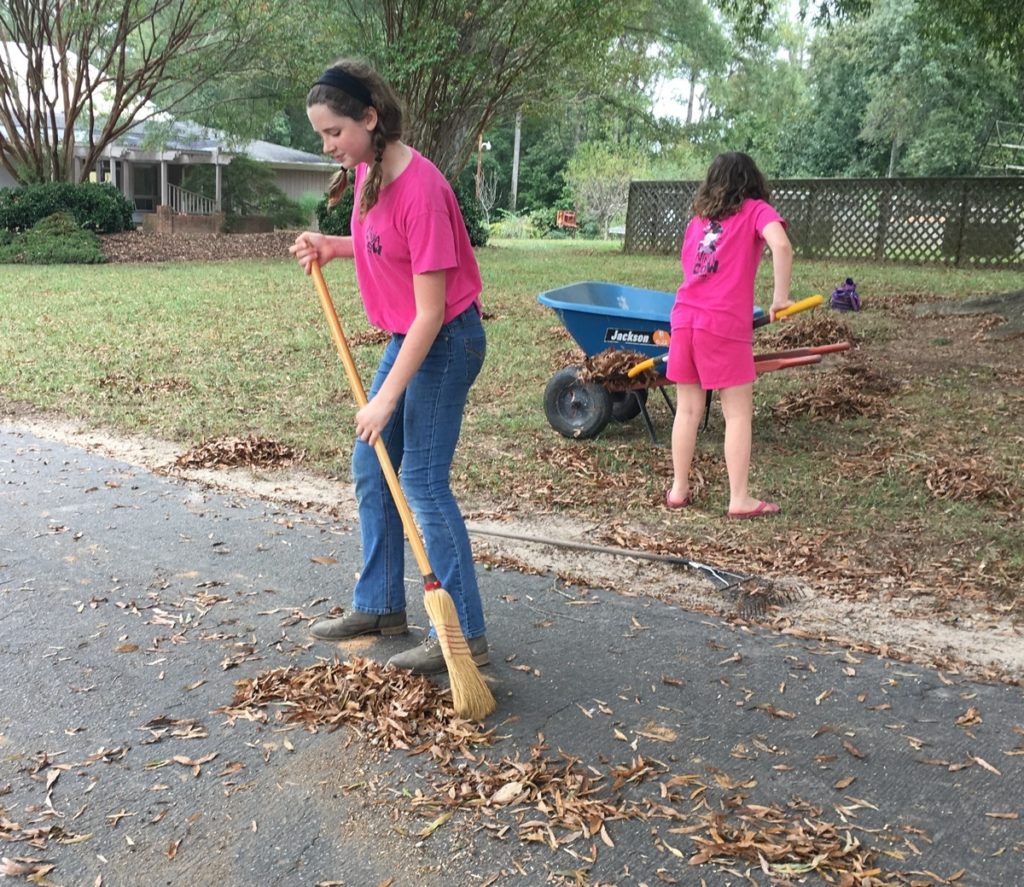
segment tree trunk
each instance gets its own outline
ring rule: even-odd
[[[895,175],[899,146],[899,140],[895,136],[892,140],[887,177],[892,179]]]

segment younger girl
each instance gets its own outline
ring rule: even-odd
[[[449,475],[470,386],[480,371],[486,349],[479,299],[482,281],[461,213],[450,185],[434,165],[402,141],[402,111],[394,92],[371,67],[344,59],[327,70],[307,94],[307,115],[328,153],[343,167],[331,182],[329,202],[336,205],[353,170],[355,195],[350,238],[304,232],[289,249],[308,274],[314,259],[322,266],[337,257],[353,257],[358,285],[370,323],[392,334],[368,394],[368,403],[356,414],[352,470],[360,520],[364,566],[355,586],[352,609],[343,618],[320,620],[310,629],[314,639],[336,641],[367,634],[393,635],[407,632],[403,560],[403,528],[373,446],[382,437],[422,531],[432,568],[455,602],[461,626],[476,665],[489,662],[483,615],[466,526],[449,485]],[[442,649],[432,631],[421,646],[394,656],[389,663],[424,675],[446,669]]]
[[[693,201],[693,217],[685,232],[681,256],[683,278],[671,316],[671,336],[666,377],[677,384],[678,399],[672,434],[673,484],[665,493],[665,505],[673,510],[691,504],[689,473],[707,392],[718,388],[726,425],[724,447],[730,490],[727,517],[737,519],[755,518],[780,512],[780,505],[751,497],[747,487],[751,452],[754,368],[752,327],[755,277],[766,242],[771,250],[774,269],[774,293],[769,316],[788,306],[793,252],[782,219],[770,204],[765,179],[750,157],[737,151],[718,155],[711,165]]]

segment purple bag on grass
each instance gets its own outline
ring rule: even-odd
[[[838,287],[832,292],[830,300],[830,306],[834,309],[841,311],[859,311],[861,308],[861,300],[859,294],[857,293],[856,286],[852,278],[847,278],[844,284]]]

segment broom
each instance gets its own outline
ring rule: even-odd
[[[444,589],[431,568],[425,548],[383,440],[379,436],[375,443],[375,450],[414,555],[423,578],[425,608],[437,634],[449,675],[455,712],[461,717],[479,721],[493,712],[496,704],[493,695],[478,670],[461,629],[456,608],[450,594]],[[315,260],[310,270],[339,355],[357,403],[361,408],[367,404],[367,397],[319,265]]]

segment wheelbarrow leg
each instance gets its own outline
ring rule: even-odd
[[[640,410],[640,414],[643,419],[651,440],[655,446],[661,446],[658,441],[654,427],[646,403],[635,391],[630,393],[636,398]]]

